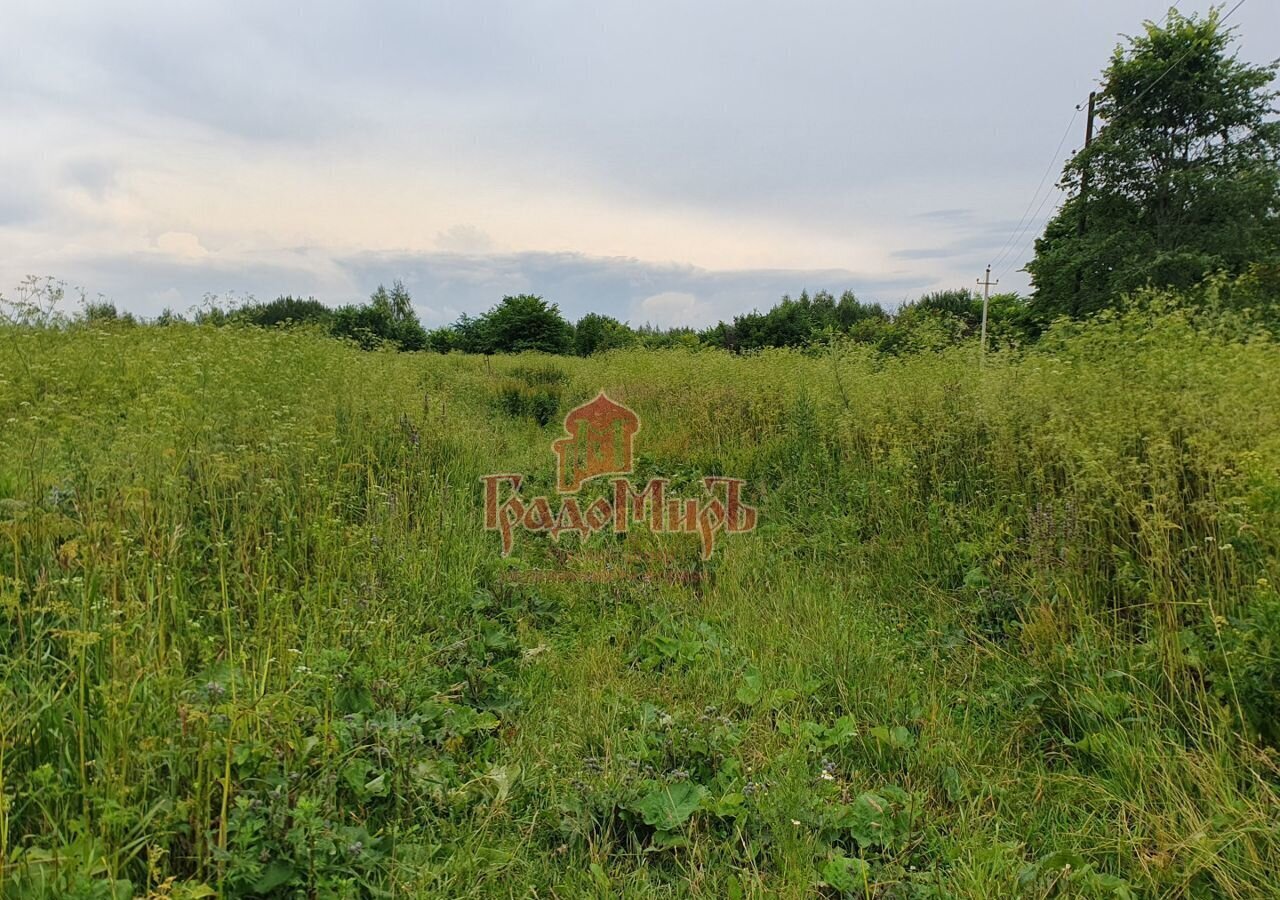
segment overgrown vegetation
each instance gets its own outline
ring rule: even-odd
[[[367,353],[311,332],[96,322],[72,328],[6,327],[0,331],[0,876],[6,896],[435,896],[548,895],[791,896],[1259,896],[1271,892],[1280,862],[1275,721],[1280,708],[1280,359],[1270,338],[1240,317],[1150,293],[1121,313],[1052,328],[1034,348],[996,354],[979,368],[974,345],[891,358],[845,339],[817,352],[620,351],[590,358]],[[604,388],[643,416],[638,477],[745,476],[762,522],[699,564],[696,538],[635,532],[586,544],[526,536],[508,561],[481,526],[479,475],[512,470],[551,485],[556,415]],[[510,384],[556,394],[555,415],[502,407]]]
[[[1115,57],[1104,93],[1104,136],[1068,172],[1093,171],[1093,192],[1066,205],[1038,248],[1036,298],[992,297],[988,326],[996,353],[978,355],[982,304],[970,291],[936,292],[891,313],[846,294],[807,293],[707,330],[638,328],[595,314],[571,325],[541,296],[508,296],[487,314],[426,333],[401,283],[339,310],[293,296],[141,322],[98,299],[68,322],[60,283],[29,280],[0,313],[0,897],[773,896],[812,897],[1273,897],[1280,863],[1280,391],[1274,214],[1239,191],[1274,191],[1274,128],[1247,130],[1271,74],[1230,64],[1220,24],[1173,14]],[[561,415],[602,389],[640,413],[636,479],[664,477],[683,490],[714,474],[745,478],[761,527],[724,539],[703,563],[695,535],[600,534],[588,541],[527,533],[508,559],[482,527],[481,475],[524,472],[533,491],[552,491]],[[1228,212],[1248,241],[1243,249],[1222,238]],[[1079,228],[1085,207],[1116,241]],[[1204,112],[1224,130],[1180,127]],[[1161,100],[1143,114],[1127,108],[1148,94]]]
[[[1098,115],[1105,123],[1094,142],[1068,162],[1062,181],[1071,194],[1037,242],[1035,258],[1028,267],[1035,287],[1033,311],[1042,322],[1063,314],[1078,317],[1113,306],[1119,296],[1146,286],[1189,288],[1215,273],[1273,275],[1280,258],[1280,121],[1276,120],[1274,78],[1280,63],[1251,67],[1234,56],[1231,30],[1223,26],[1218,8],[1201,18],[1171,9],[1164,23],[1147,22],[1144,31],[1116,50],[1097,96]],[[1273,296],[1280,282],[1269,282]]]
[[[352,342],[366,350],[388,347],[404,351],[415,351],[427,348],[427,334],[420,324],[408,291],[398,279],[389,290],[380,284],[365,304],[349,304],[333,309],[313,298],[302,299],[286,295],[269,302],[249,301],[224,307],[212,299],[193,316],[195,323],[225,326],[246,325],[267,328],[295,327],[312,328]],[[167,311],[158,324],[170,324],[182,318]],[[36,289],[48,292],[51,286],[35,284]],[[84,319],[92,319],[87,308]]]
[[[533,295],[506,296],[492,309],[478,318],[463,316],[453,326],[434,330],[430,336],[430,348],[443,352],[454,350],[470,353],[516,353],[528,351],[551,353],[569,353],[573,347],[575,336],[574,328],[562,317],[557,306]]]

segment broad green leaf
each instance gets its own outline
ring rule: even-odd
[[[672,831],[683,825],[701,805],[707,791],[699,785],[686,782],[674,785],[664,785],[650,792],[637,803],[635,808],[641,815],[646,824],[663,831]]]
[[[262,874],[254,886],[254,892],[260,894],[266,894],[292,881],[295,876],[295,871],[289,863],[282,860],[273,860],[267,865]]]
[[[826,863],[822,870],[822,880],[828,885],[846,895],[859,895],[866,890],[869,874],[869,866],[863,859],[840,856],[835,856]]]
[[[763,694],[763,679],[759,671],[751,670],[743,676],[742,681],[737,690],[736,697],[739,702],[749,705],[753,705],[760,701]]]

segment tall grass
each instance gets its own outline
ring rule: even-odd
[[[716,352],[618,351],[586,360],[365,353],[313,335],[194,327],[6,328],[0,342],[0,896],[838,896],[1257,896],[1271,892],[1280,863],[1276,756],[1280,662],[1280,358],[1265,337],[1197,326],[1177,311],[1144,310],[1054,331],[1033,351],[996,354],[980,369],[971,346],[889,360],[855,347],[737,357]],[[480,475],[525,471],[534,490],[551,490],[557,415],[603,388],[642,415],[637,478],[660,474],[689,486],[706,473],[748,477],[762,523],[754,534],[726,537],[703,565],[693,536],[598,537],[585,547],[522,534],[509,561],[480,526]]]

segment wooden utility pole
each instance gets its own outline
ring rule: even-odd
[[[1087,158],[1081,174],[1081,210],[1078,222],[1078,234],[1083,236],[1086,226],[1086,197],[1090,184],[1090,168]],[[1096,92],[1090,91],[1088,102],[1084,150],[1087,151],[1091,144],[1093,138],[1094,128]]]
[[[989,295],[989,290],[991,286],[998,284],[998,280],[994,281],[991,280],[991,267],[989,264],[986,268],[985,279],[978,279],[977,284],[984,286],[981,327],[981,351],[983,356],[985,356],[987,341],[987,330]]]
[[[1089,161],[1086,157],[1081,174],[1079,204],[1080,208],[1077,225],[1077,236],[1082,239],[1086,231],[1087,217],[1087,194],[1090,186],[1091,174]],[[1093,139],[1094,127],[1096,92],[1090,91],[1088,104],[1084,150],[1087,151]],[[1083,276],[1083,262],[1075,270],[1075,287],[1072,302],[1072,316],[1078,315]]]

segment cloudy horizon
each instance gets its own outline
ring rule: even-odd
[[[1153,2],[1082,2],[1069,18],[1017,0],[961,5],[931,1],[903,9],[822,2],[781,5],[538,2],[451,5],[321,3],[299,12],[234,2],[193,10],[147,3],[114,5],[9,3],[0,19],[14,51],[1,56],[0,293],[9,294],[27,275],[52,276],[141,315],[192,308],[206,296],[312,296],[333,305],[362,299],[378,284],[402,279],[429,327],[486,310],[507,293],[537,293],[573,318],[594,310],[639,324],[704,326],[775,302],[784,293],[850,290],[890,307],[930,290],[970,286],[993,259],[1003,289],[1025,291],[1030,244],[1056,200],[1034,194],[1066,132],[1061,157],[1080,146],[1084,118],[1073,111],[1095,84],[1116,43],[1165,10]],[[1243,59],[1263,63],[1279,55],[1280,9],[1246,2],[1233,16]]]

